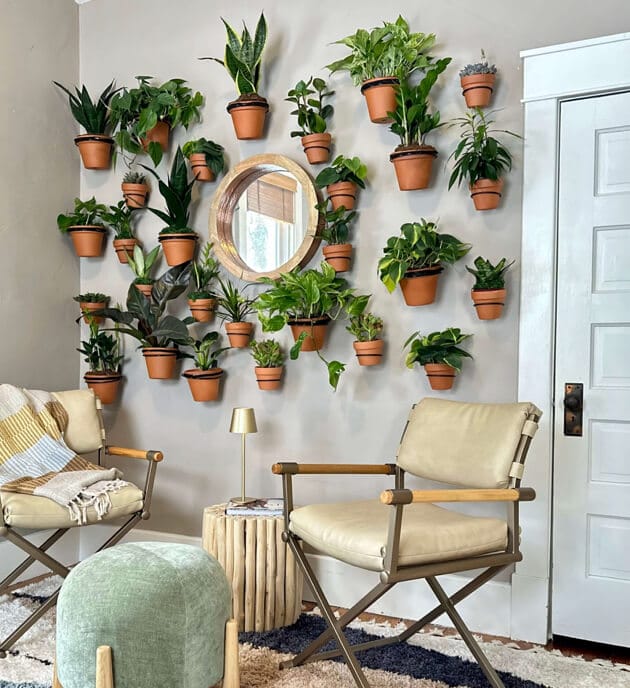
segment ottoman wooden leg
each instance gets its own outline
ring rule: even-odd
[[[224,651],[225,655],[224,666],[223,688],[239,688],[240,684],[239,656],[238,637],[238,624],[235,619],[231,619],[226,622],[225,635],[225,646]]]
[[[100,646],[97,648],[96,661],[96,688],[114,688],[112,660],[112,651],[110,646]]]
[[[53,664],[53,673],[52,688],[62,688],[62,686],[58,679],[57,675],[56,664],[56,659]]]

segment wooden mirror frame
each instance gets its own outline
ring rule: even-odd
[[[284,156],[275,154],[262,154],[247,158],[230,170],[218,187],[211,205],[209,219],[209,236],[214,245],[213,250],[220,263],[232,274],[245,281],[254,282],[263,276],[274,279],[298,266],[303,266],[312,258],[319,246],[321,240],[318,234],[320,216],[315,206],[319,201],[316,187],[307,172],[297,163]],[[304,238],[294,255],[287,262],[275,269],[265,272],[257,272],[250,269],[237,252],[232,235],[232,223],[234,210],[242,194],[251,182],[268,173],[278,171],[279,167],[294,175],[298,183],[302,185],[308,205],[307,226]]]

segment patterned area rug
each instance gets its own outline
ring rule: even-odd
[[[456,638],[422,633],[413,637],[409,642],[359,653],[358,657],[372,686],[376,688],[487,688],[488,683],[462,641]],[[278,663],[303,648],[325,628],[324,622],[316,613],[302,615],[293,626],[269,632],[242,634],[240,648],[241,688],[355,688],[354,683],[345,665],[339,661],[319,662],[288,670],[278,670]],[[604,660],[587,661],[545,649],[521,650],[511,643],[482,643],[484,651],[508,688],[630,688],[630,665],[613,664]],[[54,650],[54,612],[50,612],[14,647],[10,655],[0,662],[0,688],[50,688]],[[51,579],[22,589],[10,595],[0,597],[0,634],[5,636],[58,586],[58,580]],[[398,630],[386,624],[360,622],[352,625],[348,635],[352,643],[363,642],[377,636],[391,636]]]

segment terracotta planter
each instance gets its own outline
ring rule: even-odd
[[[178,351],[177,347],[143,347],[142,351],[145,361],[149,378],[154,379],[170,379],[174,378],[176,360]]]
[[[142,284],[134,283],[136,287],[145,297],[150,298],[151,298],[152,292],[153,284]]]
[[[423,365],[432,390],[447,390],[452,388],[456,373],[455,368],[446,364],[440,363],[433,363]]]
[[[322,251],[326,261],[334,268],[335,272],[344,272],[350,269],[352,250],[352,245],[348,243],[346,244],[338,244],[325,246]]]
[[[183,376],[187,379],[194,401],[200,402],[213,401],[218,399],[220,387],[220,381],[224,371],[220,368],[213,368],[208,370],[194,369],[189,369],[183,372]]]
[[[230,344],[234,348],[248,348],[253,328],[253,323],[249,322],[233,322],[231,323],[226,323],[225,327]]]
[[[310,164],[320,164],[325,163],[329,160],[332,137],[330,133],[322,133],[320,134],[311,134],[301,138],[301,142],[307,159]]]
[[[495,180],[481,179],[470,187],[471,196],[476,210],[483,211],[494,209],[498,207],[502,195],[503,181],[502,179]]]
[[[195,153],[190,155],[189,160],[194,177],[200,182],[213,182],[215,178],[214,172],[209,168],[206,162],[206,157],[204,153]]]
[[[121,188],[125,202],[129,208],[141,208],[145,206],[147,201],[147,197],[150,189],[147,184],[126,183],[122,183]]]
[[[188,299],[188,305],[193,318],[198,322],[211,322],[214,318],[216,307],[216,298],[203,298],[201,299]]]
[[[81,312],[84,313],[83,318],[84,322],[89,325],[90,323],[90,319],[97,324],[101,324],[104,320],[104,316],[95,316],[90,313],[101,310],[107,307],[107,303],[99,302],[79,302]]]
[[[471,294],[478,318],[482,320],[490,320],[497,319],[501,316],[505,301],[506,295],[506,289],[484,289],[476,290],[472,289]]]
[[[255,369],[256,378],[259,389],[267,391],[280,389],[281,381],[284,367],[283,366],[273,367],[262,367],[256,366]]]
[[[433,163],[438,154],[435,147],[423,145],[404,148],[397,148],[390,156],[390,160],[394,166],[399,187],[401,191],[424,189],[429,186]]]
[[[72,240],[75,252],[78,257],[97,257],[101,255],[106,231],[104,227],[96,225],[82,225],[80,226],[72,226],[67,230]]]
[[[398,78],[394,77],[380,77],[367,80],[361,85],[361,93],[365,96],[370,120],[375,123],[388,123],[392,121],[387,113],[396,111],[396,88],[400,83]]]
[[[417,306],[426,305],[434,302],[436,295],[437,286],[439,275],[443,269],[440,265],[407,272],[404,277],[400,280],[400,286],[405,302],[409,306]]]
[[[460,78],[462,93],[465,98],[467,107],[471,108],[476,107],[485,107],[489,104],[495,82],[496,74],[475,74]]]
[[[265,99],[257,95],[253,96],[242,96],[228,104],[227,111],[231,115],[236,136],[240,140],[250,140],[263,138],[263,134],[266,115],[269,109],[269,105]]]
[[[93,372],[87,372],[84,376],[84,380],[89,388],[93,390],[96,395],[103,404],[111,404],[117,399],[120,383],[122,376],[120,373]]]
[[[331,320],[326,317],[314,319],[302,319],[291,321],[289,323],[295,341],[297,341],[302,332],[306,332],[307,335],[302,344],[301,351],[315,351],[323,348],[328,325]]]
[[[141,141],[143,147],[146,151],[150,142],[155,142],[159,143],[163,152],[167,151],[169,146],[170,126],[166,121],[158,121],[156,125],[147,131],[145,137]]]
[[[198,238],[197,233],[191,232],[189,233],[165,233],[159,235],[158,240],[162,245],[163,251],[166,261],[169,266],[175,266],[189,261],[193,259]]]
[[[344,206],[346,210],[351,210],[355,207],[356,196],[358,188],[354,182],[337,182],[326,187],[328,196],[330,198],[333,210],[335,210],[342,206]]]
[[[109,169],[111,160],[111,152],[114,141],[111,137],[103,135],[89,134],[84,134],[75,137],[74,142],[79,149],[79,151],[83,165],[87,169]]]
[[[113,242],[114,249],[117,255],[119,262],[123,264],[128,264],[128,254],[132,256],[135,245],[139,245],[139,240],[135,238],[130,239],[115,239]]]
[[[382,360],[384,345],[384,340],[373,340],[364,342],[354,341],[353,344],[359,364],[362,366],[372,366],[380,364]]]

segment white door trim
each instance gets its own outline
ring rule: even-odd
[[[522,52],[524,77],[524,166],[518,376],[518,399],[533,401],[544,413],[538,435],[529,452],[524,484],[536,488],[537,499],[521,508],[523,561],[517,565],[512,580],[511,637],[545,644],[549,636],[550,599],[553,413],[563,401],[553,399],[556,268],[559,107],[562,100],[630,89],[630,32],[611,36]]]

